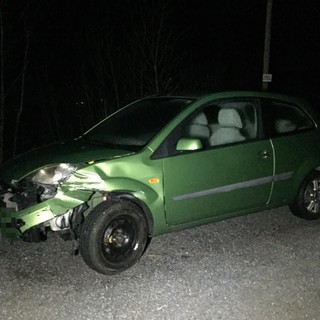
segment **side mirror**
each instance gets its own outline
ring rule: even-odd
[[[199,150],[203,148],[202,142],[198,139],[192,138],[181,138],[178,142],[176,148],[177,151],[190,151]]]

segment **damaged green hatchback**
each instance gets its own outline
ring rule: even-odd
[[[45,239],[48,231],[58,232],[62,237],[73,239],[83,258],[90,267],[103,274],[113,274],[131,267],[142,255],[150,238],[168,232],[288,204],[295,215],[308,219],[320,218],[320,116],[305,100],[277,94],[252,92],[224,92],[201,96],[159,96],[144,98],[125,107],[104,120],[75,140],[51,145],[25,154],[7,163],[0,168],[0,190],[1,236],[37,242]]]

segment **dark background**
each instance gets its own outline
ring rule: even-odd
[[[259,90],[261,86],[266,8],[267,0],[205,0],[201,1],[163,0],[80,1],[62,0],[14,0],[1,2],[2,27],[1,67],[2,77],[1,106],[4,111],[4,141],[1,147],[4,161],[32,148],[55,141],[76,137],[96,122],[125,104],[146,95],[182,91],[215,91],[239,89]],[[273,78],[268,90],[303,96],[318,95],[318,86],[320,75],[320,3],[312,0],[273,0],[273,11],[270,68]]]

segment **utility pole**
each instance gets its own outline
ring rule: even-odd
[[[272,12],[273,0],[267,0],[266,14],[265,31],[264,47],[263,66],[262,87],[263,90],[268,90],[268,85],[272,80],[272,74],[269,73],[270,51],[271,32],[272,18]]]

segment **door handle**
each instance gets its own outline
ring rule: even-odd
[[[262,151],[259,153],[259,155],[260,159],[264,160],[268,158],[269,156],[269,152],[266,150]]]

